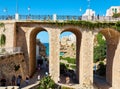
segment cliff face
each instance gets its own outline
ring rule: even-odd
[[[65,37],[63,37],[60,42],[60,52],[64,53],[63,57],[68,57],[75,58],[76,56],[76,42],[75,41],[71,41],[68,37],[63,38]]]
[[[42,56],[45,57],[46,55],[46,46],[45,48],[44,44],[41,43],[40,40],[37,39],[36,42],[36,44],[39,48],[39,54],[42,58]]]
[[[24,57],[24,54],[22,53],[18,53],[16,54],[12,54],[5,56],[7,55],[0,56],[0,80],[4,75],[4,77],[7,81],[7,85],[10,85],[11,79],[14,74],[17,78],[18,75],[21,75],[23,80],[24,78],[25,80],[26,75],[28,75],[28,72],[26,71],[27,69]]]

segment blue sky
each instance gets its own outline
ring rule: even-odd
[[[0,0],[0,15],[6,15],[4,14],[13,15],[16,13],[16,1],[18,1],[18,12],[19,14],[23,14],[27,15],[29,14],[28,9],[29,6],[30,8],[30,14],[43,15],[50,15],[54,14],[61,15],[81,15],[85,12],[88,7],[88,0]],[[94,10],[97,13],[95,14],[104,15],[106,14],[106,10],[112,6],[120,6],[120,0],[90,0],[90,8]],[[48,41],[48,33],[47,33],[42,32],[37,35],[37,38],[40,38],[43,43],[49,42]],[[62,35],[68,35],[72,33],[66,33],[64,34],[64,32]],[[6,8],[7,9],[7,13],[2,11]],[[82,11],[79,10],[82,9]]]
[[[48,32],[42,31],[43,32],[39,32],[37,36],[38,40],[39,38],[41,42],[44,43],[49,43],[49,37]],[[61,38],[63,36],[68,36],[73,33],[69,32],[65,32],[61,34],[60,37]]]
[[[1,5],[0,6],[0,15],[6,13],[3,13],[3,9],[6,8],[7,8],[8,14],[15,14],[16,10],[16,1],[18,1],[18,5],[19,9],[18,10],[19,14],[28,14],[28,7],[32,8],[30,10],[31,15],[32,14],[49,14],[51,15],[55,13],[61,15],[79,15],[83,14],[88,7],[88,0],[0,0]],[[90,8],[96,11],[96,14],[105,15],[106,11],[106,9],[107,9],[111,6],[116,6],[120,5],[120,0],[90,0]],[[81,7],[82,11],[80,12],[79,8],[80,9]]]

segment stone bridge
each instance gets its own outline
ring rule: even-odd
[[[3,31],[4,28],[0,28],[0,33],[2,33],[6,35],[6,42],[5,47],[22,47],[22,52],[23,50],[26,61],[26,65],[28,65],[28,68],[24,70],[28,71],[28,73],[31,77],[33,75],[36,69],[36,36],[39,32],[44,31],[48,32],[49,36],[49,72],[55,82],[58,82],[59,81],[60,71],[60,61],[59,57],[60,49],[60,43],[59,45],[60,39],[60,34],[64,32],[69,31],[75,34],[76,36],[76,58],[77,62],[76,63],[77,67],[76,71],[78,80],[80,85],[86,84],[87,85],[93,84],[93,48],[94,38],[96,34],[101,33],[103,34],[106,39],[107,43],[107,54],[106,77],[106,83],[108,83],[110,87],[109,89],[119,89],[120,85],[120,41],[120,34],[117,30],[109,28],[96,28],[93,30],[88,29],[90,28],[84,28],[80,26],[78,26],[67,24],[63,26],[60,26],[56,24],[47,22],[40,22],[24,21],[26,22],[21,21],[15,22],[17,21],[4,21],[5,26],[5,31]]]

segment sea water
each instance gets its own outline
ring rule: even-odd
[[[43,43],[46,48],[46,55],[48,58],[49,54],[49,43]],[[63,56],[65,54],[62,52],[60,52],[60,56]]]

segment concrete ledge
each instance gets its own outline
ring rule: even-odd
[[[34,89],[38,87],[39,85],[39,81],[38,81],[34,84],[32,84],[27,86],[23,88],[20,89]]]
[[[17,86],[8,86],[4,87],[0,87],[0,89],[19,89],[19,87]]]

